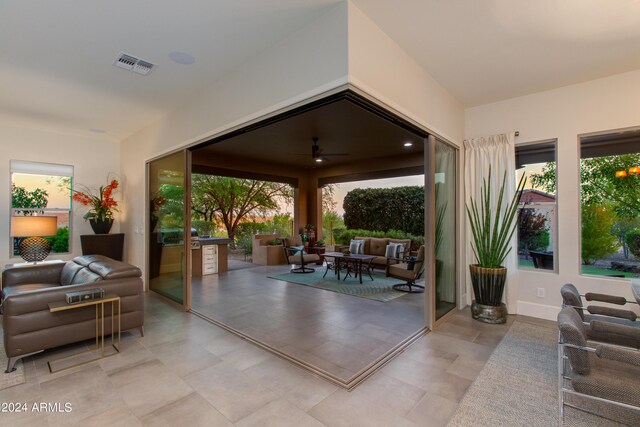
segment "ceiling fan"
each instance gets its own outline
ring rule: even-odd
[[[311,153],[312,158],[315,162],[320,163],[327,159],[329,157],[347,156],[349,153],[327,153],[323,152],[322,148],[318,145],[319,137],[312,137],[313,144],[311,148],[312,148]]]

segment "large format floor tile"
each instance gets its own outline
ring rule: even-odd
[[[188,426],[367,426],[444,426],[457,408],[459,401],[514,319],[554,327],[554,323],[523,317],[511,316],[507,325],[487,325],[472,320],[468,310],[456,313],[441,327],[419,339],[384,367],[349,393],[331,383],[196,316],[176,310],[175,306],[152,293],[145,295],[145,338],[136,331],[123,334],[123,353],[87,365],[53,374],[46,368],[46,361],[86,347],[82,343],[24,358],[26,383],[0,391],[0,402],[26,402],[30,409],[34,403],[69,402],[73,407],[70,413],[29,412],[0,414],[0,425],[23,426]],[[290,316],[300,315],[300,322],[283,322],[280,314],[268,314],[277,326],[263,324],[294,351],[304,353],[316,362],[335,369],[346,377],[354,373],[326,359],[331,357],[337,364],[340,353],[353,360],[340,362],[346,365],[382,342],[394,342],[403,333],[397,323],[393,329],[382,327],[357,303],[339,300],[298,307],[278,302],[279,298],[299,299],[303,291],[280,286],[275,295],[266,296],[274,310],[279,307]],[[253,298],[247,289],[233,291],[240,297],[237,301],[255,305],[263,297]],[[353,325],[370,340],[349,342],[349,328]],[[322,310],[331,310],[331,302],[336,302],[342,312],[322,315]],[[352,317],[348,310],[355,310],[359,317]],[[336,333],[331,337],[326,334],[333,327]],[[304,316],[307,307],[313,315]],[[305,337],[305,329],[312,332]],[[319,354],[312,353],[318,346]]]
[[[385,303],[268,278],[275,274],[287,271],[291,266],[257,266],[250,268],[192,279],[192,309],[200,314],[235,330],[244,335],[299,361],[302,366],[310,366],[346,385],[396,347],[423,328],[424,320],[424,294],[408,294]],[[470,329],[467,335],[475,339],[479,332]]]

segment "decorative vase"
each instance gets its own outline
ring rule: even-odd
[[[505,305],[501,302],[504,290],[506,279],[507,269],[503,267],[495,268],[487,268],[481,267],[476,264],[471,264],[469,267],[475,298],[471,308],[473,318],[486,323],[506,323],[507,310]]]
[[[111,228],[113,224],[113,219],[103,219],[105,220],[97,219],[90,219],[89,221],[92,228],[95,234],[109,234]]]

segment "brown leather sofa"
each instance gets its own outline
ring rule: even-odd
[[[67,263],[43,264],[6,269],[2,275],[2,299],[4,346],[8,359],[7,372],[14,370],[15,363],[21,358],[51,348],[84,340],[96,338],[95,307],[86,307],[73,310],[53,313],[49,311],[48,302],[64,301],[66,293],[101,287],[107,293],[113,293],[121,297],[121,330],[139,329],[143,335],[144,314],[143,285],[140,268],[99,255],[78,256]],[[111,325],[110,310],[105,310],[105,334],[111,334]]]

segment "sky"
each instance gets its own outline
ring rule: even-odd
[[[32,191],[38,188],[45,189],[48,194],[48,203],[47,208],[70,209],[70,199],[69,190],[58,186],[61,182],[62,177],[54,176],[37,175],[20,173],[12,173],[12,181],[16,186],[23,187],[28,191]]]
[[[337,184],[333,199],[337,202],[336,210],[339,215],[344,215],[343,202],[347,193],[352,190],[358,188],[388,188],[404,186],[424,185],[424,175],[417,175],[413,176],[410,176],[394,178],[367,180],[363,181],[357,181]]]

